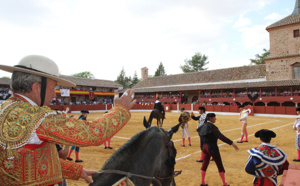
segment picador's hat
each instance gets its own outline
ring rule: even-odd
[[[59,71],[58,67],[55,62],[50,59],[43,56],[35,55],[29,55],[31,56],[27,56],[20,60],[20,62],[16,65],[12,67],[13,66],[0,65],[0,69],[9,72],[22,72],[39,76],[41,77],[41,92],[40,96],[41,98],[41,102],[40,106],[44,106],[45,97],[46,93],[47,81],[48,78],[53,80],[57,82],[57,85],[68,87],[73,87],[77,86],[73,83],[69,81],[59,77]]]
[[[51,79],[57,81],[57,85],[69,87],[73,87],[77,86],[73,83],[69,81],[59,77],[59,69],[55,62],[50,59],[43,56],[37,55],[29,55],[20,60],[20,62],[16,65],[12,67],[13,66],[0,65],[0,69],[9,72],[14,72],[16,71],[23,72]]]
[[[297,108],[296,111],[300,111],[300,108]]]
[[[255,137],[259,138],[259,137],[274,138],[276,137],[276,133],[270,130],[266,129],[262,129],[260,130],[255,133]]]

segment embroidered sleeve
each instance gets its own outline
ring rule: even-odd
[[[256,166],[255,161],[253,156],[249,156],[248,160],[245,167],[245,170],[248,174],[255,175],[255,171],[256,167],[255,169]]]
[[[62,170],[63,179],[69,179],[78,180],[80,177],[82,172],[83,166],[84,165],[77,164],[73,162],[68,161],[61,159],[60,159]]]
[[[247,119],[248,115],[248,111],[247,113],[246,111],[240,119],[244,120]]]
[[[68,118],[63,114],[54,115],[50,115],[44,119],[41,125],[37,130],[38,137],[42,140],[66,145],[77,146],[100,145],[105,141],[110,138],[118,132],[129,120],[131,116],[127,108],[121,105],[115,105],[108,113],[101,116],[100,118],[90,122],[87,122],[83,120],[78,120],[74,118]]]

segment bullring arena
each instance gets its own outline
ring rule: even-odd
[[[248,125],[249,143],[237,144],[240,150],[236,151],[230,146],[219,140],[218,142],[222,158],[226,173],[226,182],[232,186],[252,186],[253,176],[246,173],[244,168],[248,158],[247,150],[253,147],[258,146],[261,142],[253,136],[255,132],[261,129],[269,129],[274,131],[278,136],[271,141],[271,143],[281,148],[284,152],[288,154],[288,160],[290,164],[294,164],[293,159],[296,158],[297,152],[295,146],[295,132],[292,128],[296,117],[273,117],[249,116],[248,121]],[[199,137],[196,131],[197,121],[191,120],[189,123],[189,129],[192,139],[192,146],[181,147],[182,140],[180,131],[173,135],[172,139],[177,150],[176,163],[175,170],[182,170],[182,174],[175,178],[176,185],[181,186],[199,186],[201,182],[200,169],[202,164],[195,161],[200,157],[200,142]],[[80,157],[83,161],[84,168],[86,169],[99,171],[108,158],[127,141],[138,132],[145,129],[142,123],[145,115],[147,119],[150,112],[131,112],[132,117],[125,127],[114,136],[111,142],[112,150],[104,149],[104,145],[88,147],[84,147],[80,149]],[[225,115],[227,113],[217,114],[217,120],[215,124],[224,135],[236,142],[240,137],[240,128],[239,115]],[[215,162],[211,162],[208,168],[206,176],[206,183],[211,186],[215,186],[222,185]],[[178,123],[179,113],[166,113],[166,119],[164,122],[163,128],[167,130]],[[79,181],[67,180],[68,185],[75,186],[88,185],[85,181],[81,179]],[[104,112],[95,112],[89,114],[87,119],[90,121],[102,115]],[[73,117],[78,118],[80,114],[75,113]],[[278,183],[280,183],[282,176],[278,176]],[[193,112],[197,116],[198,112]]]

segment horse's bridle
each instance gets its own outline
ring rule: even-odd
[[[167,160],[171,161],[172,158],[174,158],[174,164],[171,165],[174,166],[175,164],[175,156],[174,152],[172,148],[173,146],[172,147],[172,142],[167,136],[167,135],[164,136],[164,140],[167,150],[168,148],[168,158]],[[172,176],[166,177],[163,178],[158,176],[159,175],[165,170],[165,166],[157,175],[156,178],[158,178],[160,180],[169,180],[171,182],[173,179],[175,177],[182,173],[182,170],[178,171],[173,171]],[[164,132],[166,131],[162,130],[160,131]],[[164,163],[167,164],[167,161]]]
[[[107,169],[109,170],[102,170],[96,173],[100,174],[98,175],[106,173],[109,174],[117,174],[126,176],[126,186],[128,186],[129,181],[127,180],[131,177],[136,177],[150,180],[154,181],[160,186],[162,186],[161,181],[159,180],[164,179],[172,179],[182,173],[181,169],[180,171],[174,171],[172,175],[172,176],[164,178],[156,177],[152,177],[136,174],[131,174],[133,173],[117,170],[111,170]]]
[[[129,181],[127,180],[131,177],[136,177],[150,180],[155,181],[159,186],[163,186],[162,185],[160,180],[173,180],[173,178],[181,174],[182,172],[182,170],[178,171],[173,171],[173,172],[172,176],[167,177],[163,177],[163,178],[158,176],[161,172],[165,169],[162,169],[155,177],[151,177],[137,174],[131,174],[133,173],[117,170],[113,170],[110,169],[106,170],[102,170],[96,173],[100,174],[98,175],[106,173],[109,174],[117,174],[126,176],[126,186],[128,186]],[[167,137],[167,135],[165,135],[164,138],[165,144],[168,150],[168,159],[171,159],[169,158],[174,157],[175,159],[174,154],[172,148],[172,143]],[[162,130],[160,131],[164,132],[166,131]]]

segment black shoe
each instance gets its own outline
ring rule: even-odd
[[[180,145],[181,147],[185,147],[185,145]]]
[[[202,163],[204,161],[202,160],[196,160],[196,162]]]
[[[191,146],[191,144],[188,145]]]
[[[76,160],[74,161],[78,163],[83,162],[83,160]]]
[[[72,158],[68,158],[67,156],[67,160],[72,161],[73,159]]]
[[[243,143],[243,141],[237,141],[237,143]]]
[[[242,141],[245,142],[249,142],[247,141]]]
[[[107,147],[103,148],[105,149],[109,148]]]
[[[293,159],[294,162],[300,162],[300,159]]]
[[[114,149],[111,147],[106,147],[109,149]]]
[[[208,184],[203,185],[202,183],[200,186],[208,186]]]

